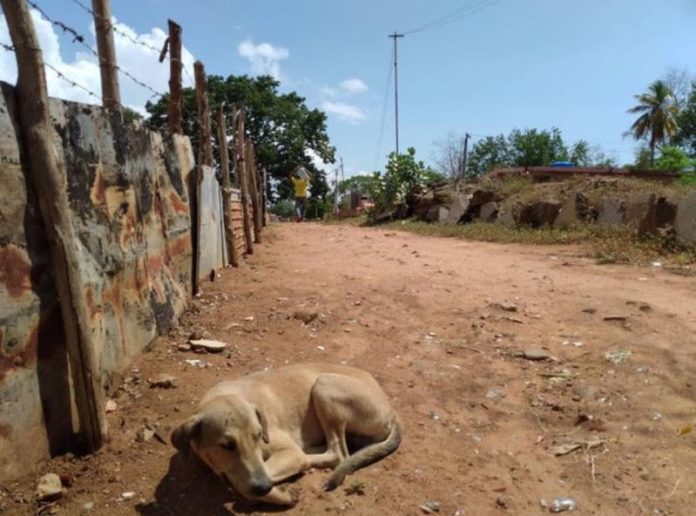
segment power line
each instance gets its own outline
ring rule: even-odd
[[[382,147],[387,111],[387,105],[389,100],[389,96],[391,91],[393,67],[392,68],[393,54],[393,50],[391,51],[387,67],[388,70],[385,90],[385,94],[382,107],[382,113],[379,132],[377,149],[375,159],[375,169],[378,169],[380,157]]]
[[[405,35],[421,32],[438,28],[454,23],[495,5],[504,0],[477,0],[473,2],[468,2],[447,14],[423,25],[404,32]]]

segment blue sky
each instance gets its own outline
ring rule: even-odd
[[[329,135],[345,163],[347,175],[381,167],[394,144],[393,89],[387,90],[391,42],[386,35],[393,31],[407,31],[463,7],[463,13],[491,3],[489,7],[451,24],[407,35],[399,44],[400,115],[401,147],[414,146],[420,159],[431,161],[434,141],[444,138],[449,131],[479,135],[507,133],[514,128],[560,128],[568,142],[583,138],[624,162],[632,160],[634,143],[622,136],[632,120],[625,110],[632,105],[633,96],[672,67],[685,68],[696,74],[696,1],[692,0],[376,0],[207,0],[194,3],[181,0],[112,0],[113,15],[137,37],[156,44],[161,41],[168,17],[182,23],[188,62],[201,58],[209,73],[228,75],[266,71],[279,75],[285,90],[296,90],[307,99],[308,105],[329,110]],[[162,90],[166,88],[166,66],[160,66],[145,49],[128,48],[127,41],[116,47],[120,64]],[[54,50],[62,67],[98,91],[98,79],[84,62],[92,59],[59,33]],[[91,36],[90,19],[72,0],[36,0],[47,12]],[[148,94],[123,78],[124,101],[137,107]],[[11,81],[12,69],[5,52],[0,54],[0,78]],[[80,94],[53,80],[55,94],[80,98]],[[7,40],[0,25],[0,40]]]

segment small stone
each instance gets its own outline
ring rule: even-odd
[[[509,302],[504,302],[499,304],[499,306],[502,310],[510,312],[517,312],[518,308],[516,304]]]
[[[583,313],[591,314],[595,314],[597,311],[597,309],[595,308],[590,307],[582,310]]]
[[[577,509],[577,503],[574,499],[567,497],[558,497],[552,501],[549,507],[549,511],[552,513],[558,513],[568,511],[572,511]]]
[[[506,497],[502,496],[498,496],[496,499],[496,505],[502,508],[506,508],[508,504],[508,500]]]
[[[326,348],[323,346],[319,345],[318,347],[317,345],[317,350],[324,352]]]
[[[197,340],[191,340],[190,343],[194,350],[202,350],[209,353],[215,353],[220,352],[227,347],[227,343],[215,340],[203,339]]]
[[[122,492],[121,499],[124,500],[129,500],[134,498],[136,493],[134,492],[124,492],[123,494]]]
[[[420,508],[425,514],[430,514],[437,513],[439,512],[441,507],[439,502],[433,501],[428,501],[421,505]]]
[[[494,389],[490,389],[486,394],[486,398],[494,401],[498,401],[502,399],[505,395],[499,391],[498,391]]]
[[[149,442],[155,435],[155,431],[146,426],[139,429],[136,433],[136,440],[139,442]]]
[[[319,316],[318,312],[312,312],[300,310],[293,313],[293,318],[301,321],[305,324],[308,324],[315,320]]]
[[[111,413],[116,411],[117,409],[117,405],[115,401],[111,399],[108,399],[105,405],[105,412],[107,413]]]
[[[550,359],[551,355],[548,351],[538,348],[533,349],[524,350],[524,358],[528,360],[536,361],[540,361]]]
[[[41,477],[37,486],[36,493],[36,499],[39,501],[45,501],[54,500],[61,497],[63,493],[63,487],[59,475],[52,473],[48,473]]]
[[[244,318],[244,321],[250,322],[255,320],[254,316],[248,316]]]
[[[184,352],[189,351],[192,349],[190,344],[186,343],[181,343],[177,345],[177,350],[180,351]]]
[[[83,509],[86,511],[91,511],[95,506],[94,502],[88,502],[83,505]]]
[[[605,353],[605,359],[617,365],[626,361],[629,360],[632,354],[630,350],[615,350],[617,351],[612,351]]]
[[[150,388],[156,388],[169,389],[177,386],[177,379],[171,375],[164,373],[162,373],[149,380]]]

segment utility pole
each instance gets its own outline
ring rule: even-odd
[[[94,19],[101,78],[102,94],[102,99],[103,105],[108,109],[119,110],[121,102],[118,75],[116,60],[113,30],[109,0],[92,0],[92,9],[94,13]]]
[[[464,178],[466,174],[467,167],[468,151],[468,142],[471,135],[469,133],[465,133],[464,148],[463,152],[462,169],[461,174],[462,178]]]
[[[387,37],[394,39],[393,40],[394,50],[394,74],[395,96],[395,120],[396,154],[399,155],[399,115],[398,92],[398,47],[397,42],[398,38],[403,38],[405,34],[399,34],[395,32]]]
[[[338,216],[339,210],[339,167],[337,167],[336,166],[334,176],[335,174],[335,185],[334,206],[334,215]]]
[[[182,119],[182,62],[181,57],[182,53],[181,28],[178,24],[171,20],[168,20],[169,34],[170,74],[169,85],[170,93],[168,113],[169,114],[168,123],[171,134],[183,134]]]

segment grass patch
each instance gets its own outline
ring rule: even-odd
[[[552,229],[516,228],[500,224],[479,222],[459,225],[428,223],[412,220],[394,222],[383,226],[390,229],[406,231],[421,235],[446,237],[507,244],[548,245],[565,245],[572,244],[589,246],[588,255],[593,258],[600,264],[646,264],[658,259],[677,266],[684,266],[696,263],[696,249],[679,246],[670,240],[658,237],[639,237],[630,228],[584,224],[568,230]]]

